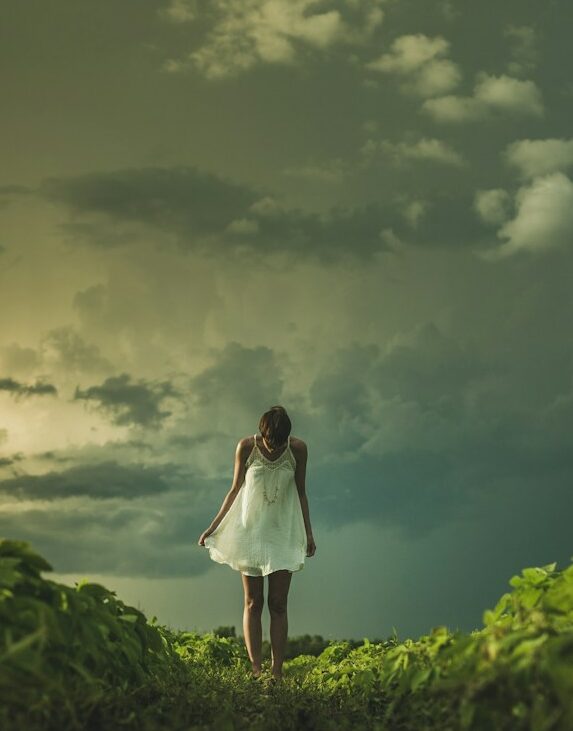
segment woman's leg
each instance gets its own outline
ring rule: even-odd
[[[261,673],[262,655],[262,611],[264,603],[264,577],[255,577],[241,574],[244,591],[243,631],[246,647],[252,664],[253,674],[257,675]]]
[[[269,574],[269,581],[268,602],[270,614],[270,634],[272,653],[272,675],[278,679],[282,677],[282,668],[288,632],[287,599],[292,576],[292,572],[285,570],[280,570]]]

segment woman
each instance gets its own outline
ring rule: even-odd
[[[274,681],[280,680],[288,631],[287,598],[293,572],[303,569],[305,556],[313,556],[316,549],[311,527],[305,486],[307,447],[303,440],[290,437],[291,421],[283,406],[273,406],[259,421],[260,437],[255,435],[241,439],[236,448],[233,484],[220,509],[208,529],[201,534],[198,544],[207,548],[213,561],[227,564],[241,573],[245,599],[243,617],[243,627],[245,642],[255,678],[261,676],[262,654],[262,611],[264,603],[264,575],[269,577],[270,634],[272,653],[272,677]]]

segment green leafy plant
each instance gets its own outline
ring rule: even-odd
[[[42,578],[41,573],[53,568],[25,542],[5,539],[0,540],[0,726],[4,731],[100,728],[213,730],[354,729],[417,731],[570,731],[573,727],[573,565],[558,571],[555,563],[526,569],[509,580],[512,590],[502,595],[494,607],[483,612],[483,627],[466,634],[440,625],[419,638],[399,640],[395,627],[387,640],[324,640],[321,636],[293,638],[291,648],[308,649],[285,660],[283,682],[274,688],[253,679],[243,638],[236,636],[234,627],[222,627],[208,633],[182,631],[158,624],[99,584],[84,580],[71,587]]]

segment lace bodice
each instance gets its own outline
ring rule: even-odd
[[[288,436],[286,448],[277,459],[271,460],[263,455],[257,443],[256,436],[254,434],[254,446],[246,461],[246,469],[248,469],[255,461],[272,471],[285,466],[288,468],[291,467],[294,471],[296,468],[296,460],[292,452],[290,444],[290,435]]]

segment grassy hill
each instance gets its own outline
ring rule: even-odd
[[[508,581],[512,589],[501,597],[495,607],[483,613],[483,628],[470,633],[452,632],[445,626],[435,626],[429,634],[401,641],[394,635],[385,640],[323,642],[320,636],[290,639],[291,657],[284,662],[284,682],[276,686],[252,678],[244,641],[225,629],[205,634],[178,631],[151,620],[101,585],[84,581],[70,587],[42,577],[53,568],[24,541],[1,539],[0,544],[0,728],[4,731],[45,731],[69,729],[208,731],[303,729],[375,729],[379,731],[455,731],[571,731],[573,727],[573,565],[558,571],[555,564],[525,569]]]

